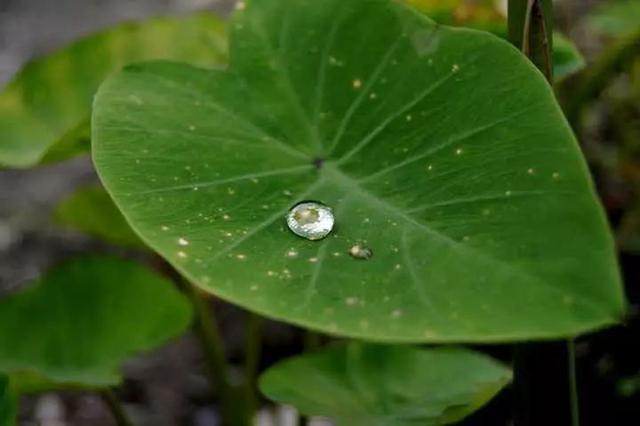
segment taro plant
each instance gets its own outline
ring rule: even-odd
[[[31,286],[0,301],[0,421],[11,424],[17,394],[69,386],[100,391],[122,426],[130,422],[110,389],[122,380],[118,368],[130,354],[152,349],[184,330],[193,313],[194,327],[202,342],[225,425],[250,424],[256,404],[254,386],[259,354],[260,316],[304,327],[311,339],[332,342],[269,368],[258,382],[265,396],[296,407],[305,415],[329,416],[339,425],[440,425],[457,423],[486,403],[512,380],[511,370],[483,354],[451,344],[519,342],[568,339],[621,322],[625,314],[625,304],[611,236],[579,146],[550,86],[553,72],[563,78],[583,68],[584,61],[569,40],[553,34],[550,2],[512,0],[507,20],[493,10],[490,20],[470,20],[461,23],[494,32],[442,25],[428,17],[431,2],[383,0],[257,0],[238,3],[226,27],[208,15],[122,26],[82,41],[25,68],[0,97],[0,163],[14,168],[67,158],[89,150],[103,187],[84,188],[59,205],[56,220],[111,243],[142,252],[142,264],[103,256],[75,259],[51,270]],[[244,389],[231,382],[223,345],[207,299],[209,295],[248,309]]]

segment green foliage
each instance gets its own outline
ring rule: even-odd
[[[560,81],[574,74],[582,69],[586,66],[586,61],[575,45],[567,38],[558,32],[554,32],[553,37],[553,47],[554,81]]]
[[[640,3],[636,0],[617,0],[613,1],[609,1],[601,5],[589,18],[590,28],[594,31],[601,34],[612,36],[621,36],[632,32],[638,30],[640,23]]]
[[[611,237],[578,146],[545,80],[515,48],[488,33],[440,26],[392,0],[369,0],[308,2],[290,0],[252,2],[233,19],[232,57],[229,71],[211,71],[174,63],[158,62],[131,66],[107,81],[97,95],[93,119],[93,157],[103,183],[136,232],[154,249],[199,286],[227,300],[272,317],[337,334],[389,341],[496,341],[570,336],[610,324],[621,318],[625,309]],[[337,224],[331,236],[317,243],[297,238],[287,229],[283,217],[291,206],[304,199],[318,200],[334,208]],[[355,260],[347,253],[356,243],[365,244],[374,252],[370,260]]]
[[[473,351],[451,348],[421,349],[405,346],[383,346],[352,343],[347,346],[336,347],[286,360],[269,369],[261,378],[260,387],[263,393],[275,401],[295,405],[303,414],[329,416],[335,419],[338,425],[361,426],[377,425],[382,426],[439,425],[451,424],[459,421],[485,404],[510,381],[511,376],[508,370],[491,359]]]
[[[71,261],[55,268],[29,287],[0,301],[0,370],[8,373],[28,371],[39,386],[47,379],[62,384],[69,383],[91,386],[115,384],[119,381],[118,366],[130,355],[155,348],[186,329],[190,319],[190,305],[167,280],[135,263],[104,257],[87,257]]]
[[[220,20],[210,14],[201,14],[188,17],[153,19],[139,23],[127,23],[81,40],[26,66],[0,95],[0,165],[15,167],[28,167],[43,161],[56,161],[87,151],[89,147],[88,134],[88,123],[92,99],[98,86],[106,77],[126,64],[135,61],[150,59],[167,59],[180,60],[203,65],[213,65],[223,63],[226,59],[226,48],[224,26]]]
[[[14,392],[11,387],[9,377],[0,373],[0,426],[12,426],[15,424],[16,410],[16,397]]]
[[[97,238],[119,246],[141,248],[145,247],[138,237],[131,229],[120,212],[113,203],[110,197],[101,186],[88,186],[78,190],[58,205],[55,215],[58,222]]]

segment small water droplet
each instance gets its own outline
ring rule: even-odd
[[[185,258],[187,257],[187,253],[183,251],[178,251],[177,254],[177,256],[181,258]]]
[[[352,85],[354,89],[358,89],[362,87],[362,80],[358,79],[354,79],[356,80],[353,80]]]
[[[366,260],[371,258],[373,254],[372,250],[369,248],[361,244],[355,244],[349,249],[349,253],[353,258],[357,259]]]
[[[170,228],[168,226],[164,225],[162,227],[161,225],[161,230],[164,231],[168,231]]]
[[[453,64],[452,68],[452,72],[455,73],[459,72],[460,68],[461,67],[457,64]]]
[[[555,171],[552,175],[552,178],[557,180],[558,179],[560,178],[560,173],[556,172]]]
[[[462,155],[464,151],[463,150],[462,148],[458,148],[455,153],[457,154],[455,155]]]
[[[527,172],[529,175],[533,175],[535,172],[536,171],[532,168],[529,168],[527,171]]]
[[[334,224],[334,218],[332,209],[325,205],[318,202],[309,201],[302,202],[294,206],[289,212],[286,217],[287,225],[292,232],[301,237],[311,240],[319,240],[327,236],[333,228]]]
[[[395,310],[391,313],[391,317],[395,319],[396,319],[402,316],[402,311],[398,309],[396,310]]]
[[[246,260],[246,255],[242,254],[237,254],[236,257],[239,260]]]
[[[186,246],[189,245],[189,241],[182,237],[178,239],[178,244],[182,246]]]

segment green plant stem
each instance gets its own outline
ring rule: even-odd
[[[304,335],[304,339],[303,344],[305,352],[310,352],[314,351],[318,349],[322,346],[322,338],[320,334],[311,330],[306,330]]]
[[[571,124],[575,127],[578,123],[583,108],[587,105],[603,91],[611,81],[612,76],[620,71],[634,58],[640,56],[640,28],[631,33],[609,47],[604,52],[581,76],[578,80],[575,87],[570,88],[569,96],[566,96],[565,108],[565,112]]]
[[[509,0],[508,22],[509,40],[527,56],[545,76],[550,83],[553,79],[552,48],[553,11],[552,0]]]
[[[255,412],[258,406],[258,400],[256,388],[256,381],[261,353],[261,346],[263,321],[259,316],[248,312],[246,320],[245,339],[245,377],[244,390],[246,405],[244,416],[247,424],[251,424]]]
[[[215,386],[220,398],[223,416],[227,419],[229,424],[237,424],[229,419],[237,419],[238,414],[234,396],[234,391],[230,383],[228,366],[226,360],[223,341],[219,332],[212,308],[208,302],[205,295],[198,289],[190,283],[184,281],[184,288],[191,300],[194,310],[194,330],[198,336],[202,344],[206,358],[211,382]]]
[[[579,397],[577,383],[575,341],[572,339],[567,340],[568,368],[568,372],[569,388],[571,404],[571,426],[579,426],[580,422],[579,417]]]
[[[118,426],[133,426],[133,422],[129,418],[124,408],[121,404],[117,397],[111,389],[106,389],[99,392],[100,396],[108,407]]]

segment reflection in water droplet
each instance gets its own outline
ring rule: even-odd
[[[372,250],[369,248],[360,244],[355,244],[349,249],[349,253],[353,258],[365,260],[371,258],[373,254]]]
[[[317,202],[310,201],[308,202],[302,202],[294,206],[289,212],[286,218],[289,229],[297,235],[310,240],[319,240],[327,236],[333,228],[334,224],[334,218],[332,209],[325,205]]]

